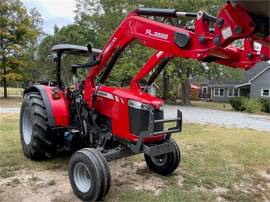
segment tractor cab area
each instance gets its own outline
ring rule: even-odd
[[[55,62],[56,60],[56,77],[57,85],[61,90],[63,86],[62,78],[61,77],[62,63],[63,55],[70,55],[88,58],[89,62],[89,63],[82,65],[72,65],[68,71],[70,71],[75,75],[76,75],[77,69],[80,68],[88,68],[91,62],[96,62],[96,59],[101,52],[101,50],[92,48],[89,44],[86,48],[86,46],[82,46],[69,44],[61,44],[53,46],[52,51],[52,52],[56,53]]]

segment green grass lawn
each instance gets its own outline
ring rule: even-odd
[[[174,135],[174,137],[181,149],[182,157],[181,166],[177,169],[175,173],[168,177],[158,177],[167,185],[162,188],[161,194],[157,195],[148,190],[136,190],[124,185],[119,186],[113,182],[109,195],[104,199],[107,201],[186,201],[214,201],[218,199],[230,201],[265,201],[270,200],[270,132],[259,132],[254,130],[244,129],[231,129],[207,125],[184,124],[183,133]],[[0,175],[5,178],[14,175],[18,170],[25,169],[36,169],[40,170],[57,168],[66,170],[69,157],[60,154],[55,158],[51,160],[40,162],[33,162],[29,160],[22,155],[19,139],[18,122],[18,114],[0,114]],[[138,176],[142,176],[147,179],[157,175],[144,169],[136,172]],[[138,162],[143,160],[142,155],[127,158],[127,161]]]
[[[223,110],[227,111],[231,111],[233,110],[231,104],[226,102],[211,102],[201,101],[193,100],[192,102],[192,106],[197,107],[211,109]]]
[[[0,114],[0,172],[0,176],[5,177],[12,176],[15,171],[22,169],[42,169],[59,168],[66,165],[62,164],[65,163],[69,160],[68,159],[60,155],[56,158],[45,162],[39,161],[32,162],[22,155],[19,134],[19,114]]]

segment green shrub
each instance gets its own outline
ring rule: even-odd
[[[252,113],[257,112],[261,112],[262,110],[262,105],[260,101],[258,100],[260,99],[254,98],[246,99],[248,98],[244,99],[243,105],[245,109],[246,112]]]
[[[260,101],[260,102],[262,106],[262,111],[268,113],[270,113],[270,99],[265,98],[261,98]]]
[[[245,111],[244,102],[244,100],[247,98],[241,97],[237,97],[233,98],[229,101],[232,107],[235,111]]]
[[[245,98],[247,97],[235,97],[230,100],[230,103],[232,107],[235,111],[245,111],[250,113],[259,112],[263,111],[269,113],[270,111],[270,100],[268,99],[247,98]]]

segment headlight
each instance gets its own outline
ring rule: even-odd
[[[136,101],[132,100],[128,100],[128,106],[131,107],[138,109],[147,110],[147,111],[151,111],[153,108],[151,105]]]

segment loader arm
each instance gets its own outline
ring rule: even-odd
[[[164,51],[177,57],[186,58],[190,58],[202,61],[213,61],[227,66],[248,69],[258,62],[264,60],[269,60],[270,56],[269,50],[270,46],[270,40],[269,36],[263,38],[259,38],[254,35],[256,27],[255,23],[247,12],[239,6],[234,6],[228,2],[221,10],[217,19],[208,19],[202,11],[198,12],[195,22],[195,30],[191,31],[186,28],[177,27],[152,20],[141,16],[142,15],[157,15],[154,8],[147,13],[137,9],[126,17],[104,47],[100,55],[101,63],[91,72],[91,76],[96,76],[106,65],[111,56],[117,48],[123,48],[135,39],[139,40],[145,46],[158,50]],[[229,44],[238,39],[244,39],[244,50]],[[166,17],[178,17],[178,14],[183,12],[176,12],[170,16],[167,12],[162,12],[158,15]],[[253,42],[256,41],[262,46],[260,51],[253,50]],[[210,32],[209,22],[215,22],[214,28],[214,32]],[[169,9],[161,9],[164,10],[171,10]],[[183,14],[179,14],[181,17]]]
[[[155,58],[159,50],[164,55],[171,57],[189,58],[205,62],[214,62],[235,68],[239,68],[247,70],[252,67],[257,63],[261,61],[266,61],[270,59],[270,41],[269,32],[264,36],[260,36],[257,32],[258,26],[251,16],[246,10],[232,2],[228,2],[221,10],[217,18],[207,13],[200,11],[197,13],[178,12],[173,9],[156,9],[140,8],[129,14],[122,22],[106,44],[99,56],[100,63],[90,70],[87,76],[86,81],[93,92],[96,89],[94,80],[99,73],[104,69],[101,84],[105,81],[122,50],[134,40],[138,40],[145,46],[156,50],[157,51],[140,71],[137,76],[132,81],[134,87],[135,80],[138,81],[140,75],[145,75],[146,69],[148,73],[163,59],[163,55],[159,58]],[[160,16],[166,18],[191,17],[195,18],[195,28],[182,27],[178,27],[155,21],[144,16]],[[244,43],[242,49],[231,44],[238,39],[243,39]],[[84,99],[90,99],[91,92],[87,91]],[[259,49],[254,49],[254,41],[260,45]],[[214,23],[214,27],[210,27],[210,23]]]

